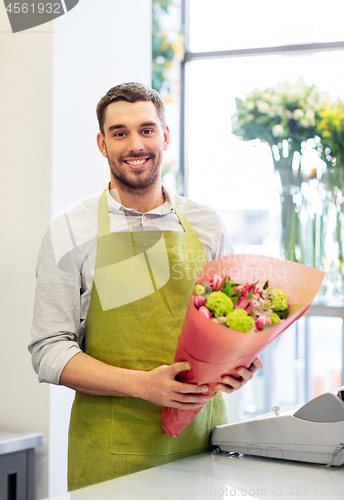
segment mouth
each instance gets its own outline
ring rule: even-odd
[[[150,157],[144,157],[140,158],[131,158],[133,159],[128,158],[125,160],[124,161],[131,169],[135,170],[144,169],[147,165],[150,159]]]

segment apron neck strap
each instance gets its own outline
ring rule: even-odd
[[[109,214],[108,210],[107,195],[107,189],[105,189],[103,193],[101,195],[99,199],[98,206],[98,237],[101,237],[109,234],[110,232]]]
[[[174,209],[174,210],[183,228],[186,233],[190,233],[195,234],[194,231],[190,225],[186,218],[178,207],[175,204]]]

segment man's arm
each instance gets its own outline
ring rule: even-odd
[[[200,386],[193,384],[179,382],[174,379],[180,371],[190,370],[189,362],[176,363],[170,366],[162,365],[150,371],[133,370],[120,368],[106,364],[84,353],[79,353],[70,360],[63,370],[60,379],[61,384],[83,393],[104,396],[120,396],[141,398],[157,405],[166,406],[182,409],[197,407],[210,400],[208,393],[208,387],[204,385]]]
[[[180,362],[169,366],[163,365],[150,371],[131,370],[108,365],[83,353],[79,353],[70,360],[63,370],[60,379],[61,384],[83,393],[104,396],[113,396],[136,397],[146,400],[154,404],[181,409],[188,409],[202,406],[203,403],[209,401],[208,389],[206,385],[198,385],[179,382],[175,378],[180,371],[190,370],[189,362]],[[223,377],[223,384],[219,384],[217,389],[224,392],[230,393],[242,387],[247,381],[251,379],[255,371],[261,367],[261,362],[258,357],[249,369],[241,368],[237,370],[238,379],[228,376]]]

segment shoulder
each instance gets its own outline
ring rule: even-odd
[[[59,212],[52,218],[52,222],[60,221],[67,217],[69,219],[73,220],[81,218],[82,219],[86,218],[93,214],[97,213],[99,197],[100,197],[101,193],[96,194],[78,201],[68,206]]]
[[[73,204],[68,206],[54,216],[50,223],[50,229],[52,233],[57,231],[62,236],[64,232],[70,233],[79,243],[83,243],[89,239],[89,233],[95,231],[97,226],[98,201],[101,193],[97,194],[81,200]]]
[[[231,241],[228,235],[227,230],[223,221],[217,212],[213,209],[206,205],[200,204],[188,198],[178,195],[173,194],[171,197],[174,203],[182,212],[195,232],[206,254],[209,261],[218,257],[234,253]]]
[[[90,242],[96,241],[97,233],[97,220],[99,193],[79,201],[67,207],[55,215],[52,219],[48,227],[45,235],[43,239],[40,256],[46,258],[52,253],[55,263],[60,263],[67,255],[72,256],[80,267],[85,251],[85,246]]]
[[[174,204],[178,207],[187,218],[190,224],[192,225],[192,221],[196,221],[196,225],[199,221],[200,217],[204,217],[208,220],[212,220],[215,222],[220,220],[219,216],[214,209],[206,205],[200,204],[186,197],[174,194],[170,194]]]
[[[183,196],[173,194],[171,197],[175,205],[180,209],[187,219],[190,224],[195,230],[201,224],[211,225],[215,230],[215,227],[219,228],[222,227],[222,221],[219,215],[213,208],[203,205]]]

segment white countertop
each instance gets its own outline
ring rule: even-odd
[[[241,497],[269,500],[286,499],[291,500],[300,499],[344,499],[344,465],[337,467],[325,468],[320,465],[266,458],[241,455],[230,456],[226,451],[213,456],[208,452],[164,465],[74,491],[54,498],[56,500],[112,500],[117,499],[134,500],[200,500],[237,499]]]
[[[10,431],[6,431],[0,430],[0,455],[6,454],[29,449],[34,448],[43,444],[43,433],[16,432]]]

